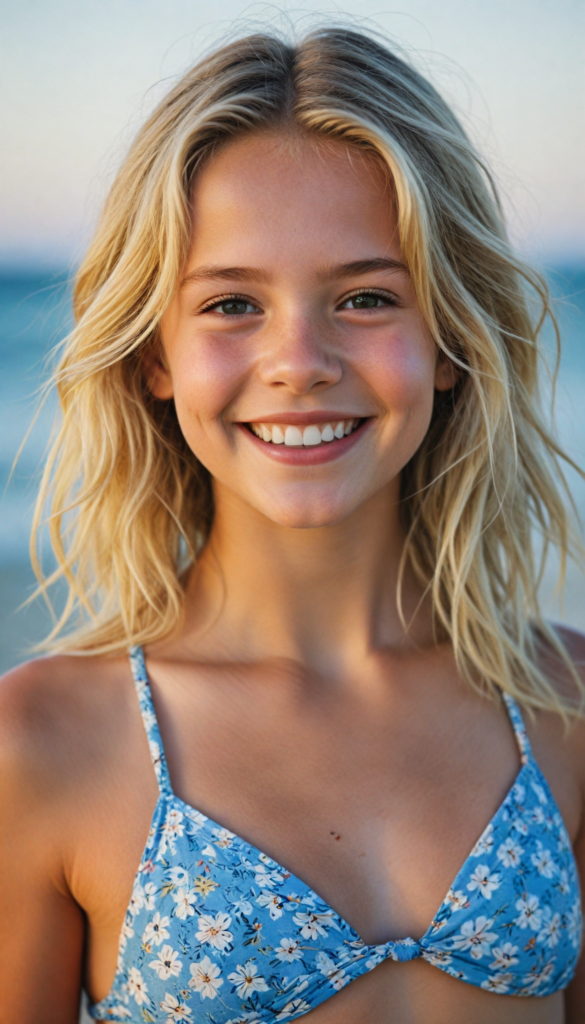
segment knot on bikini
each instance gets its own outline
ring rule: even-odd
[[[410,961],[422,955],[422,947],[420,943],[410,938],[393,942],[388,944],[389,954],[393,960],[403,962]]]

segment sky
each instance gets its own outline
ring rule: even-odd
[[[0,144],[3,150],[0,174],[0,269],[28,265],[73,265],[79,261],[117,166],[138,126],[172,82],[205,50],[227,36],[261,28],[314,25],[315,20],[348,18],[391,36],[452,103],[494,169],[508,210],[513,238],[526,254],[541,262],[576,262],[585,258],[585,0],[395,0],[393,9],[376,0],[333,0],[250,4],[241,0],[47,0],[0,0]]]

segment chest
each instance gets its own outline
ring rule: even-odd
[[[211,686],[154,685],[155,705],[174,789],[182,808],[212,819],[206,826],[215,845],[230,847],[229,832],[253,847],[312,890],[369,944],[424,934],[467,856],[519,771],[519,752],[505,712],[488,705],[455,700],[451,708],[429,702],[423,711],[419,700],[396,702],[311,699],[291,686],[267,689],[264,697],[246,685],[223,687],[216,676]],[[138,864],[149,854],[144,845],[156,796],[145,737],[137,727],[125,744],[127,759],[120,767],[117,800],[108,800],[106,829],[90,827],[84,834],[95,839],[85,848],[82,902],[90,917],[89,967],[95,993],[108,990],[120,932]],[[198,853],[202,886],[205,881],[205,857]]]
[[[425,711],[416,700],[386,700],[382,694],[371,700],[311,692],[301,686],[234,687],[223,693],[219,688],[190,690],[187,700],[180,687],[158,691],[157,709],[174,791],[187,804],[250,843],[308,884],[370,943],[401,936],[423,934],[463,862],[510,787],[520,767],[517,746],[505,712],[480,701],[455,699],[450,714],[430,703]]]

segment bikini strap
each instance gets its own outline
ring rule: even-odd
[[[140,710],[149,746],[150,754],[158,784],[161,793],[172,795],[172,788],[167,763],[157,718],[152,698],[145,662],[144,652],[142,646],[134,646],[129,653],[131,670],[138,698]]]
[[[526,730],[523,718],[517,701],[508,693],[504,691],[500,691],[503,700],[506,706],[509,716],[516,738],[521,757],[521,761],[523,765],[533,759],[532,748]]]

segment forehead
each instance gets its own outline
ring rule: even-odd
[[[250,136],[227,144],[203,167],[194,184],[192,200],[192,243],[189,261],[201,259],[212,261],[226,258],[225,246],[231,248],[230,263],[237,257],[234,247],[244,255],[260,248],[264,249],[267,259],[286,260],[287,256],[320,259],[356,259],[377,254],[400,257],[393,190],[388,172],[376,156],[341,143],[274,134]]]

